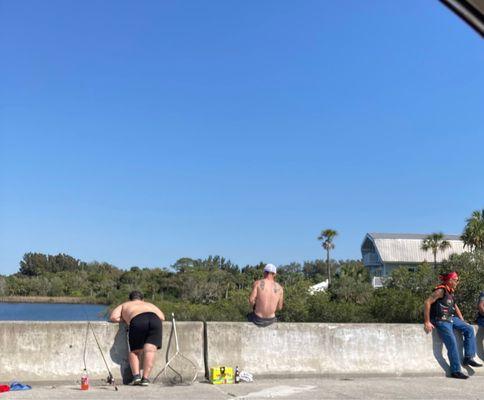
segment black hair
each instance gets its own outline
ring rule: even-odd
[[[129,300],[133,301],[134,300],[143,300],[144,298],[143,294],[139,291],[135,290],[129,294]]]

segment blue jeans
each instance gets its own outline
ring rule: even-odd
[[[464,352],[464,358],[474,358],[476,354],[476,347],[474,330],[472,326],[464,322],[460,319],[456,317],[453,317],[452,322],[442,321],[438,321],[432,322],[436,327],[440,337],[445,345],[447,350],[450,363],[450,367],[451,373],[458,372],[461,370],[459,352],[456,339],[454,333],[454,329],[460,331],[463,336]]]

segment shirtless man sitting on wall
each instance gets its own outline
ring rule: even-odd
[[[268,326],[277,321],[275,314],[276,310],[281,310],[283,306],[283,289],[281,285],[275,281],[275,277],[277,270],[273,264],[267,264],[264,269],[264,278],[254,282],[252,291],[249,297],[249,302],[253,309],[253,313],[249,314],[249,321],[259,326],[264,327]]]
[[[138,291],[132,291],[129,295],[129,301],[118,306],[111,312],[110,319],[111,322],[120,322],[124,321],[129,327],[128,333],[129,345],[129,353],[128,358],[133,376],[132,385],[149,386],[149,375],[153,366],[155,357],[156,351],[161,348],[162,338],[162,322],[165,318],[163,312],[156,306],[143,300],[143,294]],[[143,363],[143,378],[140,374],[140,361],[139,357],[144,354]]]

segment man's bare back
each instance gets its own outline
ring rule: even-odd
[[[268,277],[254,282],[252,291],[249,300],[250,304],[254,306],[254,311],[256,315],[262,318],[271,318],[275,317],[275,311],[282,309],[283,303],[283,289],[281,285]]]
[[[112,311],[110,319],[113,322],[119,322],[123,321],[129,325],[132,319],[136,316],[142,313],[149,312],[155,313],[163,322],[164,318],[165,320],[163,312],[159,308],[152,304],[141,300],[131,300],[133,301],[128,301],[118,306]]]

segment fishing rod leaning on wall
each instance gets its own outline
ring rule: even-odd
[[[115,390],[118,391],[118,387],[117,386],[113,375],[109,367],[99,342],[92,325],[90,321],[86,311],[83,305],[83,309],[86,316],[87,325],[86,332],[86,336],[84,346],[83,360],[84,364],[84,373],[81,379],[81,389],[85,390],[89,387],[88,383],[87,372],[86,353],[87,349],[87,343],[89,331],[91,331],[96,343],[98,349],[101,355],[108,373],[108,377],[106,379],[106,384],[113,385]]]

